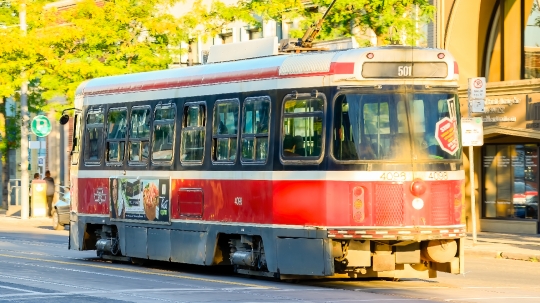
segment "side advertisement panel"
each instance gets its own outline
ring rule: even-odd
[[[118,177],[111,177],[109,181],[110,182],[111,210],[110,215],[111,219],[161,222],[166,223],[170,222],[170,179],[138,177],[140,178]]]

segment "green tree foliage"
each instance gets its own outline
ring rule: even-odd
[[[313,0],[309,2],[298,0],[240,0],[232,5],[230,1],[217,0],[213,1],[195,0],[190,12],[178,18],[171,15],[171,7],[182,0],[74,0],[73,5],[59,9],[52,4],[53,0],[0,0],[0,98],[12,97],[17,101],[23,71],[29,82],[29,106],[31,111],[50,111],[70,107],[77,86],[86,80],[98,77],[165,69],[180,52],[179,46],[182,41],[190,42],[199,37],[205,38],[214,37],[231,24],[239,20],[259,27],[262,21],[273,19],[277,21],[299,18],[303,20],[303,29],[290,32],[297,37],[301,37],[308,26],[320,18],[332,0]],[[328,16],[317,39],[324,40],[353,35],[360,39],[363,31],[371,30],[377,35],[379,45],[388,44],[406,36],[408,45],[417,39],[416,20],[426,24],[433,16],[434,8],[427,0],[338,0]],[[18,27],[21,4],[26,4],[28,30],[24,34]],[[13,129],[17,129],[17,124],[9,124]],[[419,13],[416,17],[416,6]]]
[[[169,46],[179,44],[182,32],[174,17],[168,13],[167,7],[175,2],[167,0],[115,0],[103,1],[83,0],[66,9],[59,10],[53,6],[45,6],[48,1],[35,1],[27,0],[27,15],[28,31],[25,37],[17,27],[20,1],[10,1],[11,5],[0,14],[0,20],[6,20],[7,27],[0,29],[0,68],[1,80],[0,97],[13,96],[20,86],[20,74],[24,70],[43,100],[52,100],[56,97],[61,96],[72,100],[76,88],[82,81],[98,77],[168,68],[174,51]],[[48,102],[49,105],[41,104],[41,110],[47,111],[54,102]],[[9,18],[12,14],[18,18]]]
[[[51,0],[0,0],[0,80],[0,98],[12,97],[18,102],[22,72],[29,81],[29,108],[31,112],[54,110],[61,113],[62,107],[70,107],[77,87],[82,82],[92,78],[161,69],[167,68],[178,49],[170,48],[170,45],[178,45],[182,37],[182,30],[168,8],[176,2],[175,0],[118,0],[98,1],[88,0],[74,1],[74,5],[60,9],[50,5]],[[26,4],[28,30],[25,34],[19,27],[19,16],[22,4]],[[4,151],[8,148],[7,142],[2,141],[0,149]],[[17,122],[5,126],[17,129]]]
[[[364,44],[369,44],[366,38],[369,29],[377,36],[377,45],[385,45],[398,42],[411,45],[423,35],[416,30],[416,24],[426,24],[433,19],[435,8],[428,0],[338,0],[326,18],[317,40],[324,40],[354,36]],[[306,18],[303,23],[304,28],[320,19],[332,0],[313,0],[314,7],[306,7],[303,14]],[[301,37],[303,30],[293,32],[296,37]],[[406,41],[401,41],[404,36]]]

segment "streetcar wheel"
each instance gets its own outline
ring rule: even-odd
[[[53,209],[52,214],[52,225],[53,229],[57,230],[61,230],[64,229],[64,225],[61,225],[59,222],[59,216],[55,209],[54,211]]]
[[[145,259],[137,258],[133,258],[132,256],[131,260],[132,264],[138,265],[140,266],[144,266],[146,262],[146,260]]]

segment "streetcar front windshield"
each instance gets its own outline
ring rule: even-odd
[[[333,135],[333,154],[335,159],[344,161],[385,160],[395,161],[408,160],[445,160],[460,159],[461,151],[459,131],[459,106],[456,94],[444,93],[398,93],[362,94],[350,93],[341,95],[336,99]]]

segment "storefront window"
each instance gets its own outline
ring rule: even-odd
[[[516,145],[488,145],[484,146],[483,165],[484,174],[483,181],[484,194],[483,197],[483,217],[488,218],[533,219],[538,219],[538,148],[536,144],[521,144]]]
[[[531,4],[533,5],[529,13],[525,12],[525,16],[528,17],[525,28],[524,37],[524,78],[527,79],[540,78],[540,8],[537,0]]]

